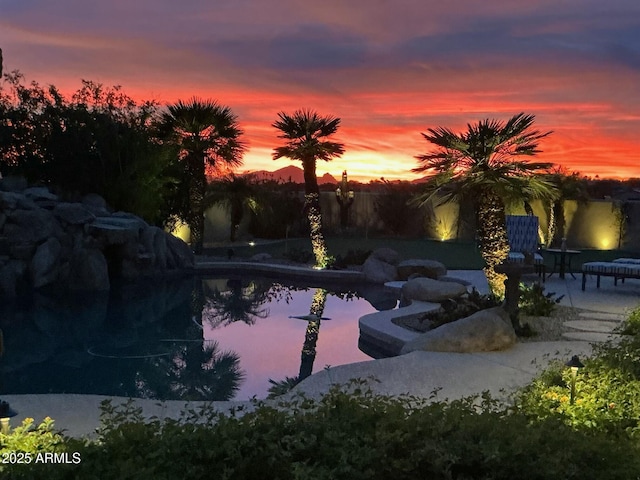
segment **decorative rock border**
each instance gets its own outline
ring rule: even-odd
[[[376,312],[365,315],[359,319],[360,339],[375,347],[385,353],[392,356],[399,355],[401,350],[407,342],[411,341],[419,337],[421,333],[407,329],[393,322],[393,320],[398,320],[417,317],[439,309],[440,305],[435,303],[415,301],[409,305],[396,309]]]

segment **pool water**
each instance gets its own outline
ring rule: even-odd
[[[379,309],[395,308],[395,293],[373,286],[306,285],[289,281],[225,275],[217,278],[188,278],[166,282],[121,285],[104,294],[63,295],[38,293],[4,304],[0,318],[4,339],[4,353],[0,360],[0,395],[34,393],[71,393],[112,395],[162,399],[215,400],[265,398],[272,381],[303,377],[328,367],[371,359],[358,348],[358,318]],[[320,321],[309,313],[319,314]]]

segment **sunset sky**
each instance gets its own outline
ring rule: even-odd
[[[118,86],[136,99],[154,99],[164,104],[196,95],[217,100],[237,113],[248,145],[244,170],[274,170],[294,162],[271,159],[272,148],[280,144],[272,124],[278,112],[309,108],[342,118],[342,125],[335,139],[345,143],[346,152],[342,158],[318,165],[318,175],[328,172],[338,178],[344,168],[354,180],[414,178],[415,157],[430,148],[419,133],[431,127],[444,126],[460,132],[468,123],[487,118],[505,119],[522,111],[536,115],[538,129],[555,132],[542,141],[539,160],[554,162],[587,175],[605,177],[640,177],[640,3],[636,0],[447,0],[324,0],[320,2],[285,0],[108,0],[0,0],[0,46],[3,50],[5,71],[19,69],[30,80],[53,85],[68,93],[80,87],[81,78]]]

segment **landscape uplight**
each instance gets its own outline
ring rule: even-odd
[[[571,368],[571,387],[570,400],[570,404],[573,405],[575,400],[575,389],[577,373],[579,369],[584,367],[584,365],[579,359],[577,355],[574,355],[565,365]]]
[[[0,431],[4,434],[9,434],[9,424],[10,418],[15,416],[19,413],[10,407],[9,403],[5,401],[0,401]]]

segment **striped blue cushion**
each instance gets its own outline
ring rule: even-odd
[[[636,264],[616,262],[588,262],[583,264],[582,270],[585,273],[611,275],[626,276],[640,276],[640,264]]]
[[[617,258],[619,259],[615,259],[611,262],[616,263],[621,263],[636,264],[640,264],[640,259],[632,258]]]

